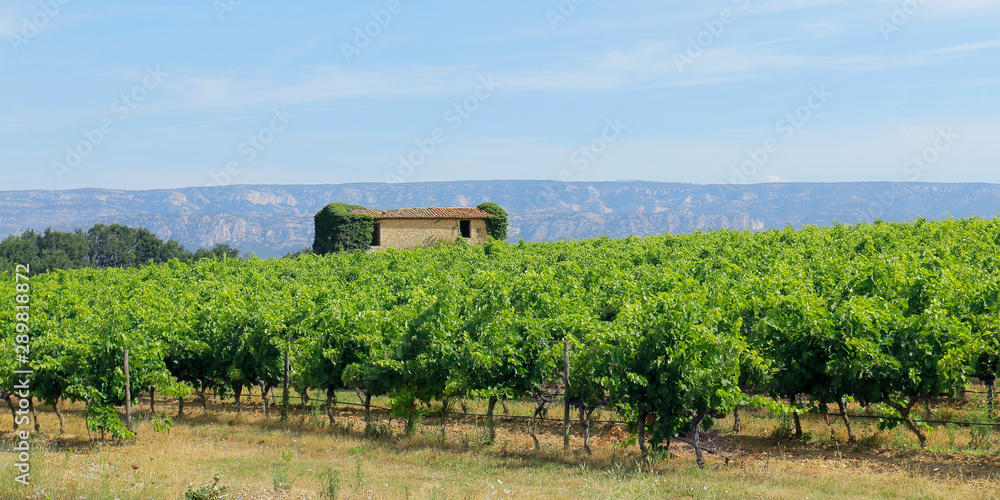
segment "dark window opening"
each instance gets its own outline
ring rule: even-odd
[[[471,238],[472,232],[472,225],[470,220],[464,220],[460,222],[461,237],[465,238]]]
[[[380,228],[381,230],[380,224],[375,224],[373,232],[371,246],[381,246],[381,239]]]

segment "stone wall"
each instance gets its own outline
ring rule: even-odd
[[[386,219],[379,222],[381,237],[381,247],[399,249],[432,246],[438,241],[453,242],[461,236],[459,219]],[[483,244],[488,240],[485,219],[472,219],[472,238],[466,240],[470,244]]]

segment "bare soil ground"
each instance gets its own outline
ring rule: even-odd
[[[361,408],[339,405],[333,427],[316,400],[316,408],[293,408],[288,422],[279,422],[276,408],[266,420],[259,400],[237,412],[234,403],[211,400],[204,415],[199,403],[188,401],[184,418],[176,418],[176,401],[156,401],[157,410],[175,417],[170,432],[154,432],[148,417],[148,403],[138,406],[137,440],[121,443],[97,441],[86,432],[82,404],[66,409],[67,433],[59,436],[55,413],[40,410],[41,433],[36,434],[32,456],[32,487],[25,488],[13,482],[13,435],[6,415],[2,434],[5,469],[0,477],[0,498],[23,499],[181,499],[189,485],[200,486],[217,474],[233,499],[312,499],[335,486],[337,498],[958,498],[1000,498],[1000,433],[975,434],[965,429],[937,427],[929,433],[931,447],[918,450],[915,439],[903,429],[879,430],[874,421],[854,421],[861,444],[848,444],[840,419],[832,419],[829,427],[820,415],[803,415],[803,438],[786,438],[788,419],[744,410],[742,433],[731,433],[731,420],[717,422],[710,434],[721,453],[707,455],[707,470],[697,470],[691,446],[676,441],[650,465],[643,464],[625,426],[595,425],[592,431],[595,447],[592,455],[585,454],[579,424],[575,423],[569,452],[563,452],[561,422],[543,421],[536,427],[541,449],[536,451],[523,419],[504,419],[498,406],[496,441],[490,444],[484,418],[450,413],[443,443],[439,417],[427,415],[413,435],[405,436],[403,419],[389,419],[386,412],[374,410],[372,431],[366,436]],[[961,415],[961,403],[935,406],[935,413]],[[512,402],[512,414],[531,414],[531,402]],[[483,402],[469,401],[470,413],[484,412]],[[340,400],[350,401],[351,393],[343,393]]]

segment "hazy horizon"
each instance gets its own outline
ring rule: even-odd
[[[542,182],[554,184],[638,183],[671,184],[705,187],[737,187],[729,183],[706,183],[662,181],[635,179],[619,179],[586,181],[582,180],[561,182],[556,180],[540,179],[456,179],[454,180],[426,181],[412,181],[397,183],[371,181],[320,183],[288,183],[228,184],[222,187],[242,188],[265,187],[297,187],[351,185],[414,185],[434,183],[448,183],[513,182]],[[1000,182],[959,181],[953,182],[909,181],[774,181],[745,183],[738,186],[796,185],[803,184],[889,184],[912,185],[963,185],[967,184],[1000,185]],[[111,188],[96,186],[88,186],[60,189],[2,189],[0,192],[46,191],[66,191],[103,190],[116,191],[143,191],[209,189],[217,186],[195,185],[171,186],[144,188]]]

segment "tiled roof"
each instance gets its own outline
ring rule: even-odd
[[[424,208],[404,208],[388,210],[358,209],[350,210],[351,213],[368,214],[378,219],[483,219],[491,217],[491,214],[477,208],[467,207],[426,207]]]

